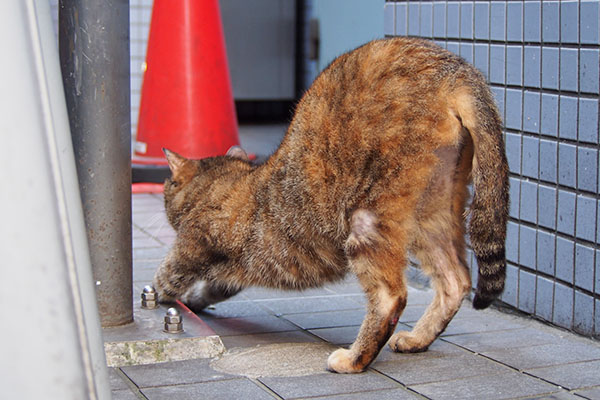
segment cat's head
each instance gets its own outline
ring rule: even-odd
[[[163,149],[172,175],[165,180],[164,188],[165,207],[170,224],[176,229],[182,216],[197,204],[208,201],[213,184],[218,181],[222,182],[224,177],[234,176],[241,171],[246,171],[251,168],[245,151],[238,146],[232,146],[225,156],[212,157],[199,160],[188,159],[168,149]]]

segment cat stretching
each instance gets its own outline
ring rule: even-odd
[[[356,339],[349,349],[337,349],[328,359],[328,370],[344,373],[364,371],[387,341],[398,352],[423,352],[447,326],[471,288],[470,275],[465,262],[465,219],[469,219],[470,242],[477,259],[479,274],[473,305],[478,309],[486,308],[503,290],[505,275],[505,238],[508,208],[508,174],[500,118],[483,76],[462,59],[425,39],[394,38],[371,42],[334,60],[319,76],[301,100],[279,149],[261,166],[253,166],[240,148],[233,148],[227,156],[192,161],[165,149],[172,175],[165,183],[164,190],[167,218],[178,234],[173,246],[156,273],[154,283],[160,301],[167,302],[180,298],[195,311],[228,298],[249,285],[282,289],[305,289],[342,279],[348,271],[355,274],[367,295],[367,313]],[[431,276],[436,296],[412,331],[392,333],[406,304],[407,290],[404,276],[408,252],[419,260],[422,270]],[[474,192],[469,213],[465,213],[469,183],[472,179]],[[198,281],[205,282],[202,290],[196,291]]]

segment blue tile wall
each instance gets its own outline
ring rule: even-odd
[[[537,270],[547,275],[551,276],[555,274],[555,262],[556,258],[555,254],[556,246],[556,236],[543,230],[539,230],[537,238]]]
[[[594,326],[594,298],[586,293],[575,290],[575,301],[574,312],[573,329],[577,332],[587,334],[593,330]]]
[[[552,315],[554,299],[554,287],[555,285],[553,281],[543,277],[537,276],[536,306],[535,314],[547,321],[552,321]]]
[[[395,5],[383,23],[387,34],[393,25],[395,35],[411,34],[434,38],[436,43],[473,63],[487,78],[504,122],[504,139],[510,174],[510,204],[506,243],[507,267],[506,289],[501,298],[506,304],[576,332],[600,338],[600,120],[599,116],[600,74],[600,0],[479,0],[475,1],[438,0],[387,2]],[[407,27],[407,20],[420,26]],[[470,264],[475,259],[469,255]]]
[[[594,269],[589,267],[594,265],[594,249],[588,246],[581,244],[576,244],[575,267],[575,285],[588,291],[593,292],[594,288]]]
[[[578,137],[579,141],[598,145],[598,99],[579,98],[579,103]]]
[[[408,35],[413,36],[417,36],[420,34],[419,11],[420,6],[418,2],[412,2],[408,4]]]
[[[526,21],[526,24],[524,24],[524,41],[529,42],[540,42],[541,38],[541,1],[525,1],[523,8],[524,8],[524,21]]]

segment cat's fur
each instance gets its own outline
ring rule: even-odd
[[[368,300],[367,313],[354,344],[348,349],[339,349],[329,356],[328,369],[339,372],[360,372],[370,364],[387,341],[395,352],[424,352],[450,321],[472,286],[465,260],[465,204],[468,197],[467,186],[472,177],[474,193],[469,213],[469,236],[480,270],[473,305],[479,309],[487,307],[503,290],[505,274],[505,237],[508,208],[508,171],[499,115],[483,76],[464,60],[430,42],[418,39],[395,38],[371,42],[336,59],[323,71],[300,101],[281,147],[261,166],[252,166],[236,148],[233,155],[192,161],[166,150],[172,173],[164,188],[167,217],[177,233],[176,242],[155,275],[154,285],[162,302],[182,298],[194,311],[229,297],[245,287],[256,285],[281,289],[305,289],[341,279],[348,271],[357,275]],[[406,303],[407,292],[404,273],[408,251],[415,255],[436,290],[435,298],[411,332],[401,331],[391,336]],[[206,283],[202,292],[193,291],[198,280]]]

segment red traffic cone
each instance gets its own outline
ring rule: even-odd
[[[132,161],[134,182],[147,181],[162,182],[169,175],[162,149],[167,148],[190,158],[202,158],[224,154],[231,146],[239,144],[235,111],[225,50],[225,45],[218,0],[155,0],[153,7],[142,92],[137,137]],[[163,166],[163,173],[147,173],[153,166]]]

